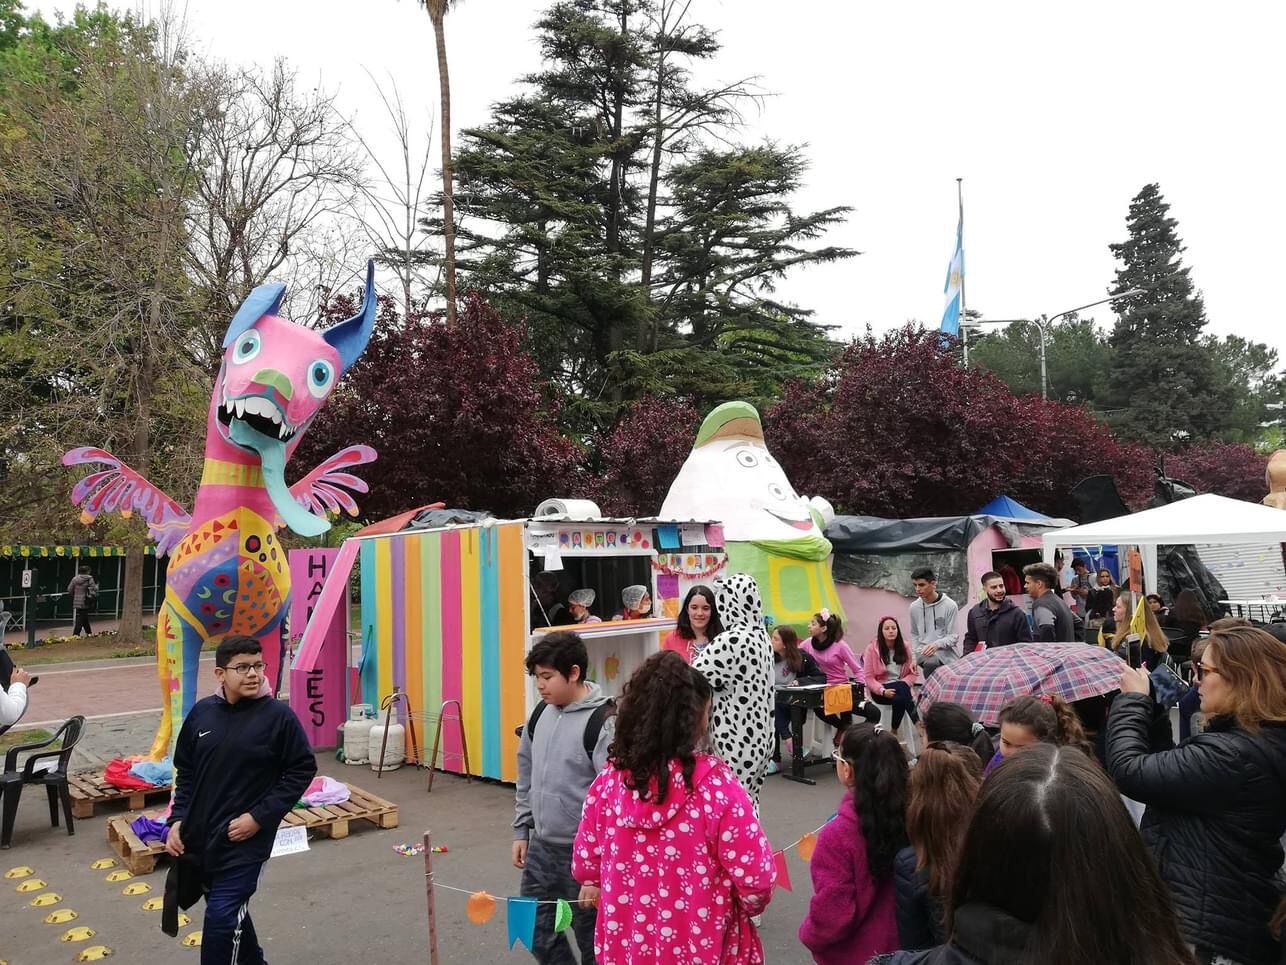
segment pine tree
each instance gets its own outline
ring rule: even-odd
[[[1132,201],[1127,219],[1129,239],[1109,248],[1122,264],[1116,274],[1116,290],[1138,289],[1139,293],[1113,302],[1119,317],[1109,341],[1112,353],[1101,402],[1112,424],[1125,436],[1164,448],[1219,436],[1229,429],[1228,414],[1232,405],[1231,386],[1219,377],[1220,368],[1201,338],[1207,321],[1203,301],[1180,258],[1184,249],[1177,233],[1177,221],[1168,216],[1169,207],[1155,183],[1146,185]]]
[[[464,131],[458,159],[461,270],[506,318],[524,318],[540,368],[574,400],[564,415],[578,432],[609,424],[630,400],[651,393],[678,395],[704,406],[733,397],[765,398],[790,377],[815,374],[834,350],[808,311],[774,300],[773,287],[791,268],[852,256],[855,252],[817,242],[849,209],[795,213],[788,202],[801,182],[807,162],[798,148],[731,144],[740,104],[755,94],[750,79],[699,89],[688,68],[717,54],[716,36],[686,18],[688,5],[670,0],[564,0],[551,6],[536,26],[544,59],[541,71],[523,79],[520,94],[493,107],[489,125]]]

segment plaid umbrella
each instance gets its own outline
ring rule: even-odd
[[[921,709],[940,701],[959,702],[985,724],[997,724],[1001,707],[1017,696],[1050,694],[1072,701],[1101,695],[1118,689],[1123,663],[1115,654],[1103,648],[1077,643],[1042,643],[1005,646],[970,654],[935,671],[924,685],[918,700]]]

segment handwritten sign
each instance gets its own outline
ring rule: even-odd
[[[827,687],[823,694],[823,713],[829,716],[838,714],[851,712],[853,707],[852,686],[846,683]]]
[[[273,848],[269,857],[273,858],[303,852],[309,849],[307,834],[307,828],[300,826],[280,827],[275,837]]]

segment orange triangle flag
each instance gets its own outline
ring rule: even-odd
[[[793,891],[785,855],[784,851],[778,851],[774,853],[774,860],[776,871],[776,887],[782,888],[788,891]]]

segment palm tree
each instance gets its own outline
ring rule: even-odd
[[[450,88],[444,29],[444,20],[447,13],[460,0],[423,0],[434,29],[440,86],[440,129],[442,160],[444,245],[445,249],[445,274],[448,328],[455,328],[456,318],[455,235],[453,192],[453,173],[451,147]]]

